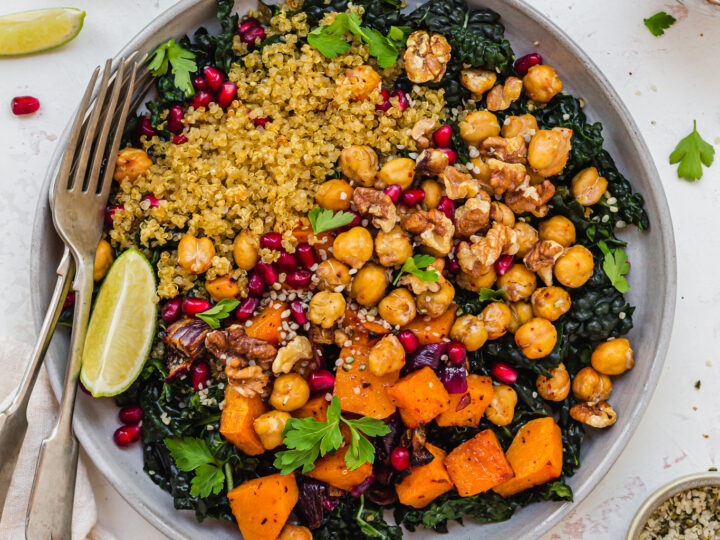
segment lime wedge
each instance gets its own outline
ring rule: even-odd
[[[0,17],[0,56],[11,56],[35,53],[58,47],[67,43],[76,37],[82,28],[85,12],[74,8],[52,8],[22,12]]]
[[[131,249],[124,252],[112,265],[98,293],[90,320],[83,355],[83,362],[80,378],[83,384],[95,397],[116,395],[127,389],[140,373],[152,346],[157,316],[157,307],[155,303],[156,284],[153,268],[141,252]]]

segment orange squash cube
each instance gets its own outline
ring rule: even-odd
[[[428,423],[441,413],[450,409],[450,396],[432,369],[426,366],[407,375],[387,390],[387,394],[398,407],[403,421],[407,427],[415,428]]]
[[[411,322],[402,328],[404,330],[410,330],[415,334],[419,341],[420,345],[425,345],[435,343],[439,343],[449,336],[450,331],[455,321],[456,315],[455,315],[458,305],[452,304],[445,313],[436,318],[432,318],[426,315],[419,315]]]
[[[409,469],[411,473],[395,486],[400,503],[417,508],[422,508],[426,506],[439,496],[449,491],[454,487],[443,463],[447,452],[427,442],[426,447],[434,457],[433,461],[425,465]]]
[[[358,468],[354,470],[349,470],[346,465],[345,460],[345,455],[347,451],[347,446],[335,452],[333,455],[327,455],[319,459],[315,464],[315,468],[305,475],[327,483],[332,486],[346,491],[350,491],[359,485],[369,477],[372,473],[372,465],[366,462]]]
[[[320,394],[310,398],[310,399],[300,408],[291,413],[294,418],[302,418],[311,417],[320,422],[327,422],[327,411],[329,407],[329,403],[325,398],[325,394]]]
[[[258,455],[264,453],[265,449],[260,439],[253,428],[253,421],[267,410],[267,406],[258,395],[248,399],[240,394],[229,385],[225,388],[225,404],[222,411],[219,432],[231,443],[247,455]]]
[[[436,419],[437,424],[444,427],[449,426],[471,426],[476,427],[482,418],[485,410],[494,396],[492,381],[491,377],[471,374],[467,376],[468,391],[463,394],[450,394],[450,408],[439,415]]]
[[[277,540],[291,512],[298,500],[298,490],[294,474],[287,475],[276,474],[247,481],[230,491],[228,497],[231,509],[237,521],[241,533],[244,540]]]
[[[487,491],[492,488],[513,477],[513,471],[494,432],[488,429],[481,432],[458,446],[450,452],[444,461],[446,468],[460,495],[464,497],[470,496]]]
[[[287,303],[275,301],[269,305],[258,315],[251,319],[251,325],[244,328],[248,336],[263,340],[271,343],[276,344],[280,341],[280,334],[282,330],[283,315],[289,308]]]

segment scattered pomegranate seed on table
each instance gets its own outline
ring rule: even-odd
[[[139,423],[142,419],[144,415],[144,412],[140,406],[134,405],[131,405],[123,407],[119,410],[118,416],[119,420],[124,424],[129,425],[134,425]]]
[[[140,436],[140,428],[136,425],[126,425],[118,428],[113,435],[114,442],[120,447],[125,447],[139,440]]]
[[[37,98],[30,96],[19,96],[13,98],[11,102],[11,108],[14,115],[19,116],[35,113],[40,108],[40,103]]]

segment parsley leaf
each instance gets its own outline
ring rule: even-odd
[[[210,493],[219,494],[222,490],[224,486],[225,476],[223,470],[214,464],[203,464],[196,469],[195,475],[191,481],[191,487],[190,494],[193,496],[198,496],[202,498],[208,497]]]
[[[695,181],[702,177],[703,173],[702,164],[709,168],[714,160],[715,150],[713,146],[704,140],[697,131],[696,126],[696,120],[691,134],[681,140],[669,157],[670,164],[680,163],[677,173],[679,178],[683,178],[689,181]]]
[[[624,276],[629,272],[630,268],[628,261],[627,255],[622,248],[616,248],[611,250],[604,241],[599,241],[598,246],[605,257],[602,265],[603,270],[610,280],[612,285],[621,293],[625,293],[630,289],[629,284]]]
[[[506,294],[504,290],[496,290],[488,288],[481,288],[478,294],[480,301],[491,301],[502,302],[506,299]]]
[[[401,276],[405,273],[409,273],[414,275],[427,282],[437,282],[439,278],[439,273],[434,269],[424,270],[437,259],[429,255],[416,255],[406,259],[399,273],[392,284],[396,285]]]
[[[179,45],[172,38],[158,47],[148,58],[148,69],[154,77],[165,75],[170,67],[174,78],[174,84],[178,89],[182,90],[186,97],[190,97],[194,95],[194,88],[192,84],[190,75],[198,70],[197,65],[194,60],[195,54]]]
[[[195,476],[191,479],[191,496],[208,497],[212,493],[218,494],[222,491],[225,481],[225,474],[223,470],[223,463],[217,460],[212,454],[204,441],[197,438],[187,437],[182,439],[176,438],[165,438],[164,442],[179,469],[187,472],[195,471]]]
[[[349,224],[354,220],[354,215],[350,212],[339,211],[335,213],[331,210],[327,209],[314,208],[307,214],[314,232],[316,235],[322,232],[338,228]]]
[[[343,37],[348,30],[348,13],[338,13],[331,24],[317,27],[308,34],[307,39],[309,44],[317,49],[327,58],[336,58],[338,55],[343,54],[350,49],[350,44]]]
[[[290,417],[283,431],[284,443],[289,450],[278,452],[273,464],[283,475],[302,467],[302,473],[307,473],[314,469],[316,460],[320,457],[338,450],[342,445],[344,438],[340,429],[341,421],[350,428],[351,437],[345,457],[346,466],[352,471],[365,463],[373,463],[375,450],[371,442],[365,436],[381,436],[389,433],[389,427],[382,421],[366,417],[355,420],[342,418],[339,398],[333,397],[327,412],[327,422],[320,422],[311,417],[299,419]]]
[[[664,31],[677,21],[675,18],[664,11],[661,11],[644,20],[643,21],[645,25],[654,36],[660,36],[664,34]]]
[[[219,319],[220,320],[227,318],[234,309],[238,306],[240,302],[234,299],[222,299],[221,301],[203,312],[195,315],[200,319],[207,323],[212,329],[216,329],[220,327]]]

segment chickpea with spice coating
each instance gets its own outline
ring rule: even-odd
[[[318,187],[315,197],[317,203],[320,208],[336,211],[347,211],[350,207],[352,196],[354,191],[348,182],[343,179],[332,179],[325,182]]]
[[[343,263],[333,258],[329,258],[319,264],[315,270],[315,274],[318,279],[318,289],[334,292],[337,287],[347,287],[351,281],[351,276],[349,272],[349,267]]]
[[[425,193],[423,200],[424,205],[429,209],[436,209],[443,194],[443,187],[437,182],[431,179],[427,179],[422,182],[420,187]]]
[[[576,230],[574,224],[567,218],[563,216],[557,215],[539,223],[539,238],[543,240],[552,240],[565,247],[568,247],[575,243],[576,237]]]
[[[565,289],[555,286],[538,288],[533,294],[531,299],[533,315],[552,321],[555,321],[563,315],[568,312],[571,306],[571,299],[569,294]]]
[[[312,540],[312,532],[306,527],[287,523],[283,528],[277,540]]]
[[[134,181],[148,170],[152,165],[152,160],[146,152],[140,149],[134,148],[124,148],[119,151],[117,156],[113,178],[119,182],[125,179]]]
[[[612,382],[609,376],[600,373],[588,366],[581,369],[575,376],[572,383],[572,388],[573,394],[578,400],[590,403],[595,403],[602,400],[607,400],[610,396],[612,389]]]
[[[574,245],[565,251],[556,261],[554,267],[554,275],[562,285],[572,288],[576,288],[581,286],[587,282],[593,274],[594,262],[592,253],[586,248],[580,245]]]
[[[308,317],[310,321],[324,328],[331,328],[335,323],[339,319],[344,315],[346,307],[346,302],[344,296],[340,293],[324,291],[320,291],[313,296],[309,304],[308,313]]]
[[[493,340],[500,338],[508,331],[511,323],[512,317],[510,309],[506,304],[499,302],[492,302],[485,307],[482,312],[482,319],[488,334],[488,339]]]
[[[511,313],[511,322],[509,327],[509,331],[514,334],[518,328],[530,320],[534,316],[531,304],[527,302],[519,301],[521,302],[510,302],[509,305]]]
[[[283,443],[282,431],[284,430],[287,421],[292,416],[286,411],[273,410],[257,417],[253,422],[253,429],[260,439],[263,446],[266,450],[271,450],[279,446]]]
[[[511,138],[517,136],[527,136],[532,137],[539,129],[536,118],[530,114],[526,114],[519,116],[508,116],[503,124],[501,133],[503,138]]]
[[[310,394],[309,386],[305,379],[298,373],[288,373],[280,376],[275,380],[269,402],[274,408],[280,411],[293,411],[299,409],[308,401]]]
[[[396,184],[406,190],[412,183],[415,176],[415,161],[409,158],[395,158],[385,163],[378,173],[378,180],[375,187],[382,188]]]
[[[554,68],[548,65],[540,64],[531,67],[523,78],[524,88],[528,96],[534,101],[541,103],[547,103],[556,95],[562,91],[563,87],[562,82]]]
[[[333,245],[333,256],[340,261],[347,264],[356,269],[360,268],[372,257],[373,249],[373,240],[369,231],[362,227],[353,227],[353,228],[338,235],[335,239]]]
[[[405,349],[397,337],[393,334],[388,334],[375,344],[371,350],[368,357],[368,367],[371,373],[379,377],[391,373],[396,372],[401,370],[405,364]]]
[[[515,302],[527,299],[532,295],[537,286],[537,278],[534,272],[529,271],[524,264],[514,264],[508,271],[497,279],[497,287],[505,292],[508,300]]]
[[[394,326],[398,325],[403,326],[410,323],[416,316],[416,308],[415,301],[411,293],[406,288],[399,288],[392,291],[379,302],[378,309],[378,313],[383,320]]]
[[[374,264],[368,264],[360,269],[353,279],[351,285],[349,293],[359,304],[367,307],[376,306],[384,296],[389,283],[384,267]]]
[[[516,391],[512,387],[502,384],[497,385],[493,385],[494,394],[492,399],[485,411],[486,418],[492,423],[499,426],[505,426],[511,423],[514,417],[515,408],[518,399]]]
[[[609,341],[603,342],[596,347],[591,356],[591,364],[594,369],[603,374],[608,375],[619,375],[630,369],[634,366],[634,354],[631,348],[630,343],[626,338],[616,338]]]
[[[519,248],[516,254],[517,258],[522,258],[529,253],[536,244],[539,238],[538,231],[531,225],[522,221],[517,221],[513,227],[514,231],[515,231]]]
[[[537,131],[530,141],[527,158],[529,164],[538,175],[545,178],[559,174],[564,168],[569,156],[571,145],[572,130],[567,128],[556,128],[549,130],[544,129]]]
[[[259,241],[258,237],[249,231],[241,231],[235,238],[233,244],[233,257],[237,265],[240,269],[248,271],[254,268],[257,263],[259,256]]]
[[[452,327],[450,333],[451,339],[458,341],[464,345],[467,351],[475,351],[479,349],[484,345],[488,338],[488,333],[482,320],[476,316],[467,314],[457,318]]]
[[[216,254],[214,246],[211,240],[206,237],[198,238],[192,235],[186,234],[181,240],[178,245],[178,262],[181,268],[190,273],[197,275],[205,272],[212,266],[212,260]]]
[[[455,296],[455,290],[452,284],[448,281],[443,279],[440,284],[440,290],[436,292],[425,292],[419,295],[416,300],[417,309],[419,313],[430,316],[432,318],[436,318],[445,313],[451,304]]]
[[[460,137],[469,145],[477,145],[488,137],[500,135],[500,127],[496,115],[488,111],[474,111],[467,115],[459,124]]]
[[[515,334],[515,342],[527,358],[534,359],[543,358],[549,355],[554,348],[557,342],[557,332],[554,326],[548,320],[540,318],[533,318],[518,329]]]
[[[375,252],[381,264],[387,267],[395,266],[403,263],[413,255],[413,247],[410,239],[399,225],[393,228],[390,232],[386,233],[380,229],[375,238]]]
[[[600,176],[596,167],[589,167],[581,171],[574,176],[571,182],[571,189],[574,199],[584,206],[590,206],[599,202],[602,197],[607,190],[608,182],[605,178]]]
[[[563,401],[569,394],[571,386],[570,376],[564,364],[560,363],[557,367],[549,370],[551,377],[539,375],[536,380],[536,387],[538,392],[541,397],[549,401]]]
[[[94,259],[93,276],[94,281],[101,281],[107,273],[112,265],[114,259],[112,247],[110,245],[106,240],[102,239],[97,246]]]
[[[497,74],[492,71],[475,68],[461,70],[460,81],[463,87],[470,91],[475,99],[479,99],[494,86],[497,79]]]
[[[240,293],[240,289],[236,280],[229,275],[225,275],[205,283],[205,288],[216,303],[223,299],[229,299],[236,298]]]
[[[497,278],[495,270],[491,267],[488,273],[482,274],[478,277],[471,276],[471,275],[461,271],[456,276],[456,282],[461,288],[475,292],[479,292],[485,288],[493,288]]]
[[[378,171],[378,160],[377,155],[373,149],[367,146],[354,145],[344,149],[341,153],[339,161],[339,167],[344,176],[351,180],[356,182],[365,187],[370,187],[374,184],[375,177]]]

